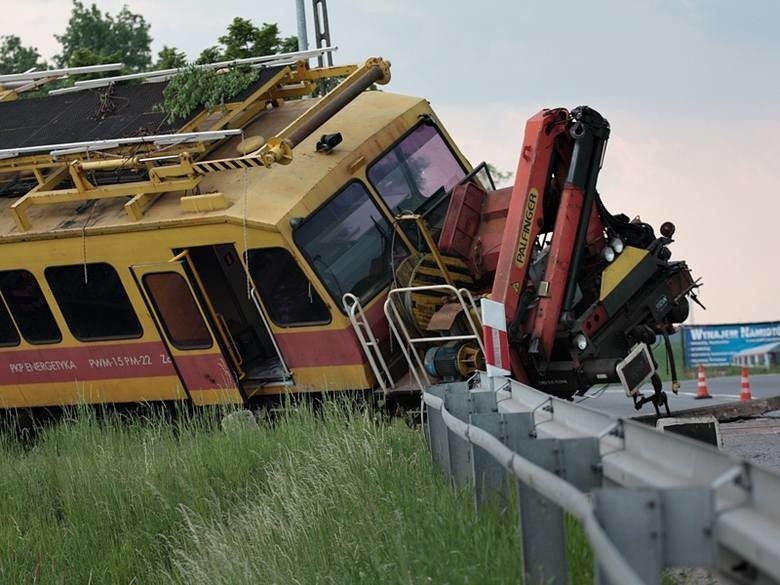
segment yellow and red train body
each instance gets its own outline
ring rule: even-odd
[[[394,245],[403,246],[408,236],[395,230],[392,192],[380,196],[377,175],[368,176],[378,161],[421,127],[451,154],[455,181],[471,169],[425,100],[378,91],[364,91],[296,145],[291,163],[266,166],[216,163],[200,178],[196,191],[162,191],[152,195],[139,217],[127,215],[127,196],[79,194],[28,206],[22,224],[14,214],[15,196],[0,199],[0,408],[16,408],[91,403],[158,401],[189,401],[199,405],[241,402],[263,394],[373,388],[377,383],[341,303],[342,285],[355,284],[375,333],[383,341],[388,335],[382,309],[390,278],[382,267],[354,261],[348,249],[383,247],[378,263],[382,263],[391,231]],[[225,137],[198,162],[226,160],[239,156],[238,145],[247,136],[274,136],[292,126],[320,102],[316,99],[296,99],[267,106],[241,126],[242,135]],[[49,188],[50,178],[65,167],[20,156],[16,166],[0,159],[0,186],[33,175],[40,191]],[[339,133],[343,139],[337,146],[318,152],[318,136]],[[67,166],[100,160],[99,153],[66,158]],[[366,202],[347,206],[348,194],[360,191]],[[357,221],[336,227],[340,214]],[[75,191],[76,178],[59,186]],[[427,170],[419,168],[418,183]]]

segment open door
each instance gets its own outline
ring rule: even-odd
[[[227,351],[226,355],[245,392],[250,395],[253,389],[271,386],[286,385],[292,381],[292,374],[287,367],[278,345],[251,286],[247,281],[247,272],[233,243],[200,246],[192,246],[182,250],[175,250],[178,254],[175,258],[183,261],[196,294],[202,300],[203,308],[214,327],[214,331]]]
[[[233,372],[196,297],[182,262],[174,258],[169,262],[131,266],[138,284],[157,323],[160,334],[166,344],[172,361],[186,390],[194,403],[199,405],[229,403],[241,403],[245,400]],[[229,345],[226,351],[236,351]]]

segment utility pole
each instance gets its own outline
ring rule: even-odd
[[[305,0],[296,0],[297,25],[298,47],[299,52],[308,50],[307,26],[305,8]]]

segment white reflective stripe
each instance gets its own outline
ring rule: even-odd
[[[501,355],[501,340],[499,330],[491,327],[489,330],[491,334],[492,340],[492,363],[500,368],[504,366],[502,362]]]
[[[486,299],[482,299],[480,302],[483,324],[487,327],[491,327],[505,332],[507,329],[504,304],[494,301]]]
[[[483,337],[485,348],[486,369],[488,377],[505,376],[510,375],[508,343],[506,335],[507,329],[504,304],[483,298],[480,302],[483,326]]]

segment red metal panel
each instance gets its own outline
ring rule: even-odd
[[[221,354],[213,353],[191,355],[182,353],[175,358],[184,386],[190,391],[225,389],[233,389],[237,386],[230,368]]]
[[[448,210],[442,225],[442,229],[438,244],[440,251],[446,254],[456,254],[466,261],[471,257],[474,240],[480,226],[482,210],[486,195],[484,190],[473,183],[467,183],[463,185],[458,185],[453,190]]]
[[[275,337],[287,364],[291,368],[302,367],[343,365],[363,363],[366,359],[351,327],[347,329],[309,332],[280,333]]]
[[[555,231],[552,241],[544,279],[549,283],[549,296],[540,298],[532,317],[533,327],[532,338],[540,340],[542,353],[548,360],[560,317],[578,225],[582,210],[584,196],[582,190],[575,186],[567,183],[564,188],[555,223]]]
[[[562,109],[540,111],[527,122],[521,156],[518,166],[496,271],[492,294],[493,299],[504,304],[508,323],[514,319],[530,261],[530,250],[543,222],[541,204],[550,170],[556,138],[564,130],[568,112]]]
[[[564,109],[540,111],[527,122],[524,139],[501,245],[492,292],[492,299],[504,304],[507,323],[511,323],[515,318],[531,260],[533,244],[544,222],[543,211],[543,200],[547,183],[551,173],[556,141],[559,135],[565,131],[569,113]],[[511,351],[512,374],[521,381],[527,381],[527,377],[517,351]]]
[[[310,331],[291,329],[275,335],[277,343],[289,368],[337,365],[352,365],[365,363],[366,359],[352,326],[343,329],[333,330]],[[366,317],[376,338],[380,343],[389,336],[389,329],[383,310],[386,295],[382,294],[365,311]]]

